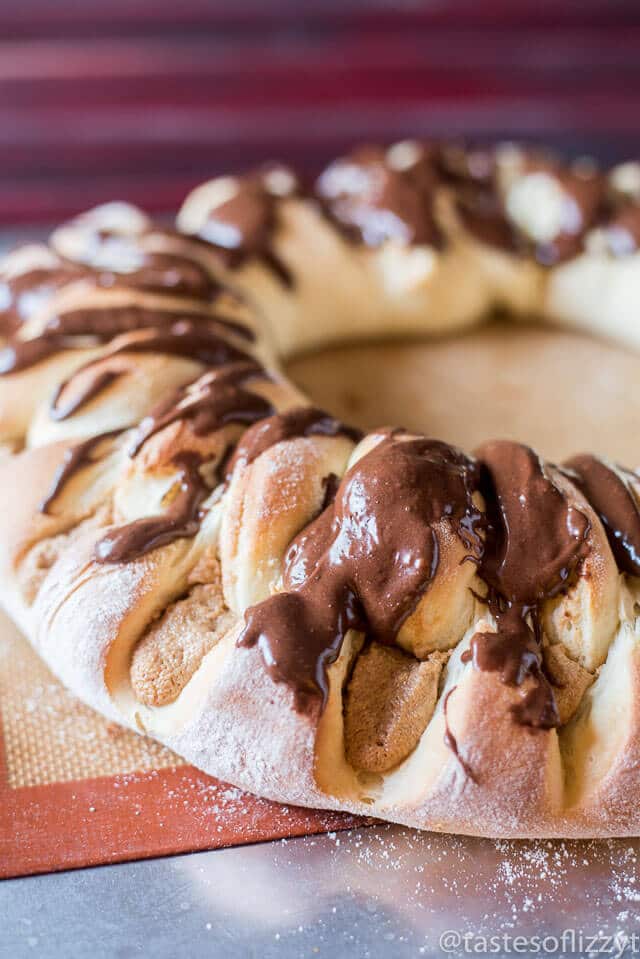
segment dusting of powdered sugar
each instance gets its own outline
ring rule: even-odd
[[[555,955],[589,955],[589,936],[617,936],[619,944],[640,928],[640,878],[638,874],[640,843],[634,840],[582,841],[545,840],[525,841],[490,840],[425,833],[383,824],[371,827],[287,840],[248,850],[230,850],[216,860],[215,871],[224,870],[228,892],[223,895],[228,922],[239,918],[255,925],[265,935],[263,955],[321,955],[336,950],[339,943],[349,943],[345,956],[436,956],[448,954],[440,948],[440,937],[451,930],[470,935],[482,953],[485,937],[501,936],[508,948],[494,948],[490,954],[508,955],[509,942],[516,936],[546,936],[559,939]],[[199,860],[199,882],[216,887],[215,902],[221,907],[220,892],[208,861]],[[269,908],[255,906],[263,890],[269,889]]]

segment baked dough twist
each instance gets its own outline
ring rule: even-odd
[[[402,143],[388,149],[367,148],[331,164],[309,193],[282,167],[210,182],[186,198],[175,231],[158,227],[125,203],[102,206],[55,231],[48,246],[27,246],[6,257],[0,276],[0,439],[5,449],[0,478],[6,507],[0,517],[1,599],[51,668],[80,698],[112,719],[150,734],[208,773],[275,800],[370,814],[424,828],[493,836],[601,836],[639,833],[640,703],[640,481],[635,474],[586,454],[555,467],[515,442],[488,442],[471,457],[444,443],[389,428],[364,436],[310,405],[278,370],[276,357],[341,338],[463,328],[496,308],[602,329],[635,345],[635,308],[640,305],[640,168],[626,164],[610,173],[504,147],[488,152]]]

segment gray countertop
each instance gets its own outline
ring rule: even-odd
[[[573,955],[631,955],[640,951],[640,841],[574,842],[500,842],[429,834],[383,825],[354,831],[8,881],[0,885],[0,957],[63,957],[67,959],[141,956],[168,957],[280,957],[391,957],[463,955],[481,951],[495,955],[532,954]],[[514,936],[526,937],[527,945],[516,950]],[[533,937],[550,937],[544,945]]]

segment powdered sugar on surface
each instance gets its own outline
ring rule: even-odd
[[[528,937],[544,935],[559,937],[559,946],[554,955],[589,955],[588,940],[592,935],[629,936],[640,929],[640,842],[633,840],[585,841],[497,841],[423,833],[388,825],[290,840],[248,850],[234,850],[219,857],[216,872],[224,866],[227,885],[223,907],[237,914],[248,901],[254,904],[244,917],[265,935],[265,955],[283,956],[330,953],[338,940],[350,944],[344,955],[445,955],[439,946],[440,936],[451,930],[470,935],[483,953],[482,937]],[[199,881],[207,885],[211,877],[209,859],[201,865]],[[270,908],[254,907],[268,889]],[[495,948],[491,954],[509,955],[508,948]],[[244,891],[240,900],[232,892],[235,884]],[[221,906],[219,888],[214,899]],[[186,861],[179,867],[193,869]]]
[[[231,828],[240,828],[236,825],[241,821],[243,829],[257,829],[261,821],[269,817],[280,825],[285,824],[290,817],[291,811],[287,805],[278,805],[248,794],[237,788],[211,779],[186,766],[170,785],[165,783],[160,784],[162,804],[167,808],[183,810],[185,829],[196,821],[209,823],[213,832],[223,832]],[[146,774],[135,773],[119,776],[113,780],[114,797],[108,800],[130,802],[127,792],[128,788],[150,778],[159,778],[161,773],[155,770]],[[317,813],[296,809],[296,822],[308,816],[310,828],[313,820],[317,820]]]

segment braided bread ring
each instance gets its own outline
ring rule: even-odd
[[[54,232],[48,246],[29,246],[7,256],[0,274],[0,440],[6,451],[0,467],[0,489],[11,506],[0,513],[0,599],[52,669],[81,699],[111,719],[155,737],[200,768],[245,789],[284,802],[364,813],[422,828],[490,836],[598,836],[638,834],[639,704],[640,479],[634,474],[586,454],[556,468],[517,443],[486,443],[472,458],[449,446],[401,431],[383,430],[364,437],[311,406],[278,370],[277,357],[340,339],[467,328],[495,308],[606,332],[636,346],[635,310],[640,306],[640,173],[630,164],[608,174],[504,147],[485,152],[403,143],[386,150],[370,147],[332,164],[309,195],[284,167],[210,182],[188,197],[177,219],[179,232],[158,228],[126,203],[100,207]]]

